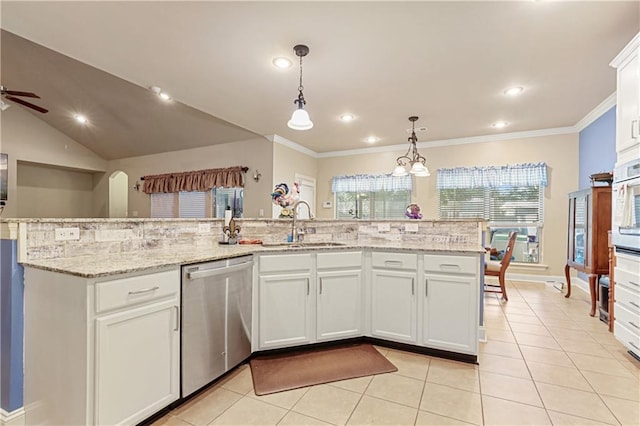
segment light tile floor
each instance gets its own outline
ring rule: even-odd
[[[398,367],[398,372],[326,384],[259,397],[254,394],[249,365],[242,365],[220,382],[155,422],[153,426],[168,425],[186,426],[193,425],[449,425],[457,424],[496,425],[582,425],[609,424],[640,425],[640,363],[629,356],[623,347],[599,320],[588,316],[589,300],[585,293],[576,290],[569,300],[550,284],[508,282],[509,302],[501,302],[495,293],[485,296],[485,315],[488,341],[480,344],[479,366],[378,347],[379,351]]]

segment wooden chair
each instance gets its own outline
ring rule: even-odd
[[[511,261],[512,255],[516,240],[517,232],[513,231],[509,235],[508,243],[505,249],[503,257],[501,261],[487,261],[485,265],[485,276],[497,276],[499,281],[499,286],[494,285],[485,284],[484,292],[501,293],[505,301],[508,301],[508,298],[505,286],[505,273]]]

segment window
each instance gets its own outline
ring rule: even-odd
[[[243,217],[243,188],[237,187],[235,188],[212,188],[212,194],[213,206],[212,210],[214,213],[213,217],[220,218],[224,218],[224,213],[228,205],[231,208],[233,217],[238,218]]]
[[[183,191],[176,193],[151,193],[151,218],[205,218],[209,217],[224,218],[224,211],[228,205],[232,208],[234,217],[239,218],[243,216],[243,188],[238,187],[234,188],[214,188],[210,191]]]
[[[539,263],[540,232],[543,225],[543,210],[544,188],[547,184],[546,163],[496,167],[442,169],[438,170],[438,179],[439,215],[440,219],[459,219],[480,218],[488,221],[490,229],[490,245],[500,250],[505,247],[510,231],[518,232],[512,260],[518,262]]]
[[[398,219],[403,218],[407,207],[411,202],[412,181],[411,176],[399,177],[393,177],[389,175],[356,175],[352,176],[341,176],[333,178],[332,187],[335,197],[335,218],[340,219]]]

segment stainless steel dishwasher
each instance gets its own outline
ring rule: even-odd
[[[251,353],[252,273],[253,260],[251,255],[236,258],[193,265],[182,266],[182,323],[181,346],[181,396],[185,397],[209,383],[246,359]]]

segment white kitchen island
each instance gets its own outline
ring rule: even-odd
[[[179,399],[180,280],[178,270],[181,265],[253,254],[253,311],[251,328],[253,352],[352,339],[369,339],[379,344],[400,345],[404,348],[470,362],[477,360],[483,252],[481,243],[409,246],[401,242],[385,243],[370,241],[348,241],[336,246],[267,247],[247,245],[225,246],[196,244],[188,250],[140,250],[134,253],[96,254],[25,261],[25,415],[27,424],[129,424],[141,421]]]

